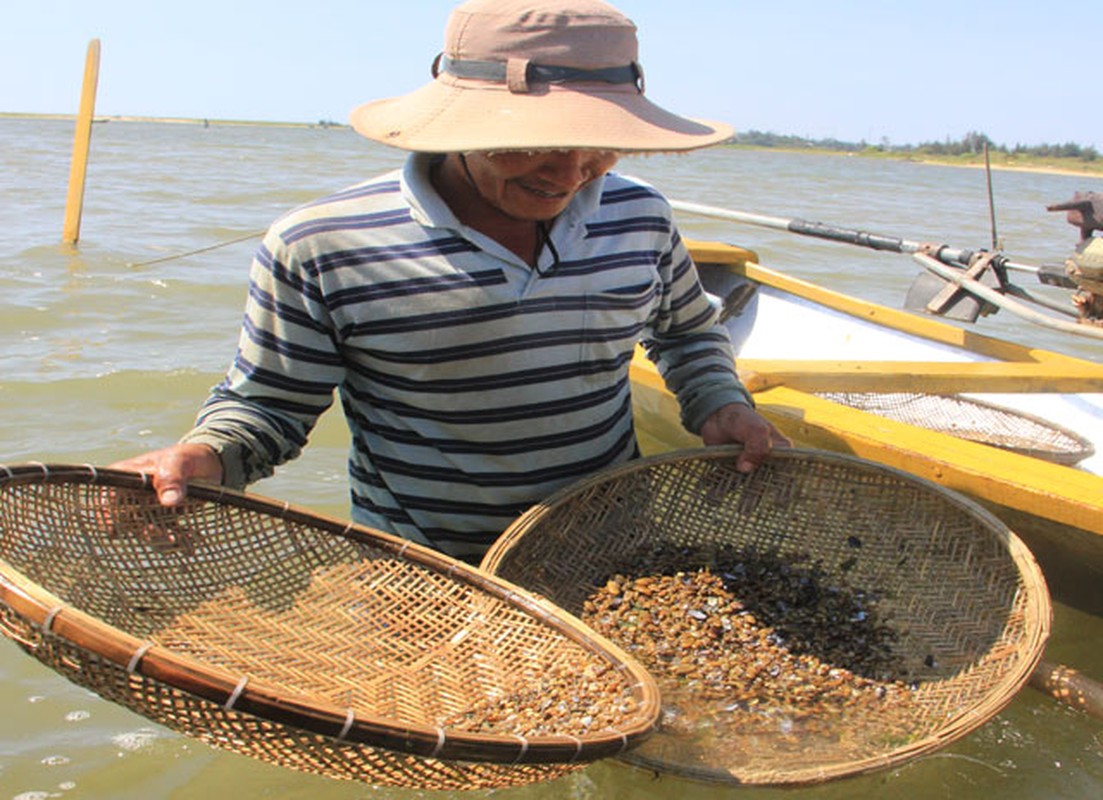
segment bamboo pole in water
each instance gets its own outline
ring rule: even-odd
[[[62,241],[66,244],[76,244],[79,238],[84,191],[98,77],[100,53],[100,43],[98,39],[93,39],[88,46],[80,105],[76,124]]]
[[[1067,666],[1052,663],[1042,659],[1030,677],[1030,685],[1068,706],[1086,713],[1098,719],[1103,719],[1103,684],[1098,682]]]
[[[988,142],[985,140],[983,151],[984,153],[987,189],[992,242],[992,249],[997,252],[1001,249],[997,231],[991,168],[990,164],[989,147]]]

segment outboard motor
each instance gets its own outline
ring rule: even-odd
[[[1065,262],[1065,272],[1078,289],[1072,300],[1079,313],[1081,322],[1103,327],[1103,237],[1095,236],[1095,231],[1103,231],[1103,194],[1094,192],[1076,192],[1071,200],[1046,206],[1048,211],[1067,211],[1067,222],[1079,228],[1080,240],[1072,255]]]
[[[1052,204],[1047,206],[1047,211],[1067,211],[1067,221],[1080,229],[1081,243],[1092,236],[1094,231],[1103,231],[1103,194],[1095,192],[1076,192],[1072,199],[1061,203]]]

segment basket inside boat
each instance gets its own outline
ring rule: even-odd
[[[650,735],[660,709],[655,681],[638,663],[555,605],[467,565],[394,537],[238,492],[194,485],[182,509],[161,508],[143,475],[83,466],[37,464],[0,467],[0,630],[32,655],[75,683],[177,731],[214,745],[302,771],[382,785],[434,789],[497,788],[557,777],[595,759],[620,754]]]
[[[819,397],[853,408],[897,421],[999,448],[1068,466],[1074,465],[1094,454],[1094,447],[1088,439],[1064,427],[1035,416],[989,403],[957,395],[936,395],[913,393],[817,393]]]
[[[768,785],[802,785],[883,768],[934,750],[976,729],[1011,701],[1041,656],[1050,625],[1049,595],[1037,564],[1019,539],[986,510],[942,487],[882,465],[840,454],[795,449],[777,451],[749,476],[735,470],[737,449],[725,446],[650,457],[600,473],[550,497],[517,520],[485,556],[483,568],[548,597],[636,656],[658,680],[664,707],[657,734],[622,758],[641,767],[708,781]]]

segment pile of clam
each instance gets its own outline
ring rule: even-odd
[[[589,625],[633,654],[655,677],[664,696],[663,729],[691,734],[701,725],[715,726],[718,721],[742,734],[758,731],[795,738],[802,734],[839,732],[841,717],[850,722],[876,719],[881,734],[904,734],[916,684],[901,680],[902,669],[893,651],[895,632],[879,613],[878,594],[829,581],[825,572],[809,558],[728,548],[706,559],[700,553],[658,547],[625,564],[585,601],[582,617]],[[696,568],[679,569],[679,564],[705,564]]]
[[[474,733],[512,734],[517,736],[566,735],[584,736],[593,732],[617,728],[620,722],[636,713],[638,707],[631,684],[627,684],[614,666],[574,657],[565,650],[548,657],[543,665],[514,675],[514,688],[509,691],[495,691],[462,712],[449,715],[441,722],[446,728]]]

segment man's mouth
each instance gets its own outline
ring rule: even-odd
[[[569,193],[564,191],[554,191],[529,184],[519,183],[518,185],[527,192],[544,199],[553,200],[562,199],[568,196]]]

